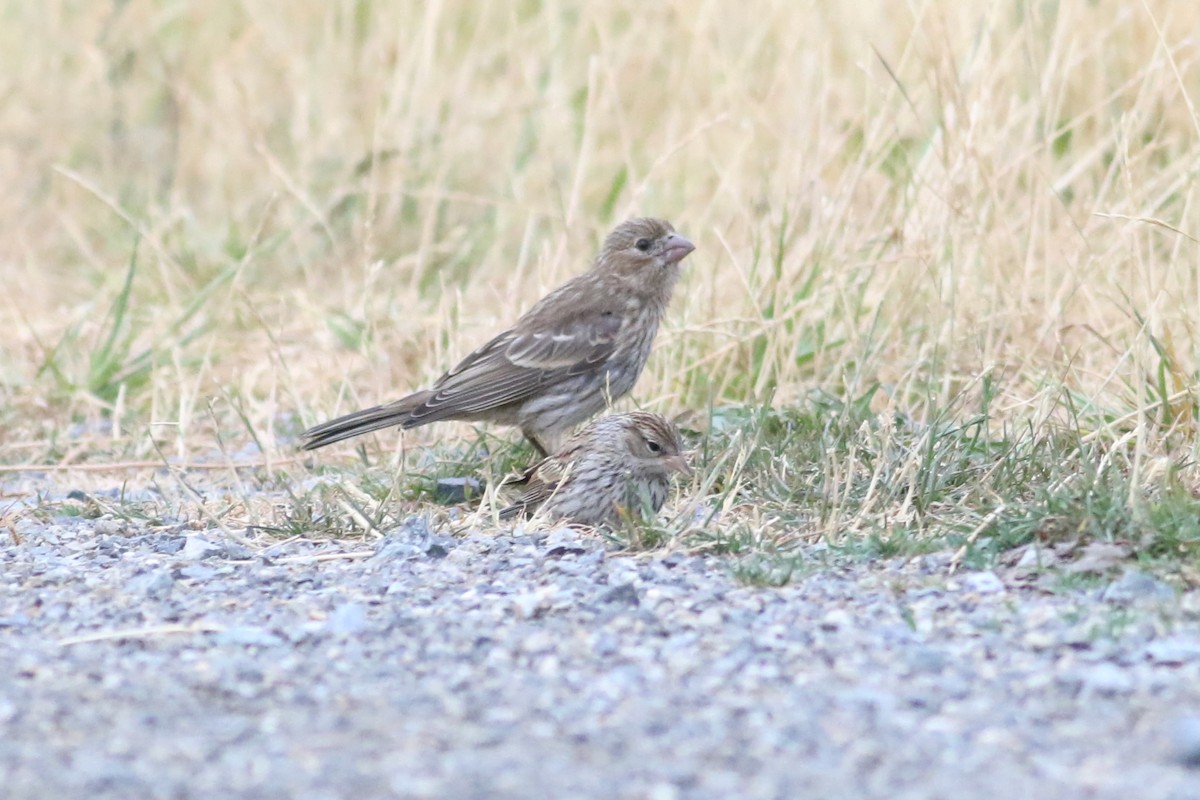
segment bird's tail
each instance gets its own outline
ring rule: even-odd
[[[410,418],[411,412],[427,399],[428,393],[420,392],[389,404],[366,409],[343,416],[310,428],[301,434],[301,450],[313,450],[366,433],[397,425],[404,425]]]
[[[528,516],[531,512],[531,508],[528,504],[517,502],[502,508],[498,513],[498,518],[503,521],[511,520],[520,517]]]

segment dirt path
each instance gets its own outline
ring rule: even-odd
[[[107,520],[23,521],[0,535],[0,671],[0,785],[6,798],[742,797],[903,798],[1200,798],[1200,596],[1179,595],[1153,578],[1132,572],[1112,583],[1048,594],[991,572],[948,575],[946,557],[816,569],[781,589],[740,587],[722,559],[681,555],[619,556],[582,534],[439,536],[415,519],[374,547],[294,543],[258,555],[222,543],[219,533],[141,530]]]

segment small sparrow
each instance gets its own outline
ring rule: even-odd
[[[614,527],[631,517],[652,516],[661,509],[667,498],[671,476],[675,473],[690,474],[678,428],[660,414],[636,411],[601,417],[588,425],[571,439],[562,451],[537,463],[520,476],[504,483],[523,487],[524,491],[513,504],[503,509],[499,515],[502,520],[539,513],[577,524]]]
[[[641,373],[680,274],[679,262],[695,249],[693,243],[676,233],[668,221],[639,217],[623,223],[609,234],[590,269],[544,297],[519,319],[516,324],[465,358],[430,387],[388,404],[359,411],[313,427],[302,434],[302,449],[311,450],[369,432],[396,425],[406,429],[442,420],[478,421],[517,426],[543,456],[555,451],[562,434],[630,392]]]

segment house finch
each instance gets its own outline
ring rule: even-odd
[[[539,462],[517,478],[506,481],[506,485],[524,486],[524,490],[515,502],[500,512],[500,519],[506,519],[539,512],[575,523],[596,526],[615,526],[632,515],[657,514],[667,498],[670,476],[676,472],[691,474],[683,452],[678,427],[659,414],[638,411],[606,416],[592,422],[569,441],[562,451]]]
[[[608,235],[590,270],[574,278],[539,301],[510,328],[465,358],[430,387],[391,403],[352,413],[304,431],[302,448],[309,450],[397,424],[406,429],[441,420],[471,420],[517,426],[544,457],[555,450],[562,434],[629,392],[642,371],[679,275],[679,263],[695,246],[677,233],[667,220],[636,218],[624,222]]]

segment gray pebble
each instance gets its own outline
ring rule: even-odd
[[[250,626],[234,626],[223,629],[214,635],[214,640],[219,644],[229,645],[274,646],[284,643],[282,639],[275,634],[261,628]]]
[[[1200,716],[1190,715],[1176,718],[1170,725],[1170,740],[1173,758],[1178,762],[1190,768],[1200,768]]]
[[[963,578],[963,585],[966,590],[980,594],[990,594],[1001,593],[1005,591],[1005,586],[1001,579],[992,571],[971,573]]]
[[[436,535],[424,516],[415,515],[409,517],[400,525],[387,531],[384,537],[376,543],[374,559],[387,560],[403,560],[425,556],[432,558],[444,558],[456,545],[456,541],[449,537]]]
[[[1167,638],[1158,639],[1147,645],[1145,651],[1148,658],[1155,663],[1170,665],[1179,665],[1195,661],[1200,659],[1200,639],[1188,636],[1175,636]]]
[[[1087,691],[1103,695],[1113,695],[1126,694],[1132,691],[1134,687],[1133,679],[1127,671],[1114,664],[1105,662],[1088,668],[1081,673],[1082,687]]]
[[[821,619],[821,630],[826,631],[835,631],[845,627],[851,627],[854,623],[854,619],[850,612],[844,608],[834,608],[829,610]]]
[[[1175,599],[1176,593],[1173,587],[1138,569],[1127,568],[1118,579],[1108,585],[1102,595],[1102,599],[1108,602],[1127,604],[1143,601],[1166,602]]]
[[[426,549],[422,544],[397,538],[383,538],[377,544],[372,560],[402,560],[421,556],[425,553]]]
[[[94,533],[98,536],[114,536],[123,534],[125,530],[125,522],[111,518],[102,518],[97,520],[94,526]]]
[[[211,567],[200,564],[193,564],[181,568],[177,571],[180,577],[197,581],[205,581],[210,579],[217,574],[217,570]]]
[[[222,543],[222,550],[221,554],[224,558],[232,560],[249,560],[255,557],[255,552],[251,551],[248,547],[240,543],[232,541]]]
[[[357,603],[345,603],[338,606],[326,620],[325,629],[330,633],[337,635],[351,635],[356,634],[366,628],[367,622],[366,608]]]
[[[606,604],[626,605],[635,606],[639,605],[639,596],[637,590],[632,583],[623,583],[606,591],[598,597],[598,602]]]
[[[223,546],[215,543],[199,535],[188,535],[183,547],[179,554],[181,558],[188,560],[199,560],[221,556],[225,550]]]
[[[174,580],[170,571],[166,569],[154,569],[131,578],[125,585],[124,591],[131,595],[145,597],[149,599],[163,599],[169,595],[174,584]]]
[[[945,669],[948,663],[947,655],[931,647],[918,647],[908,654],[909,663],[912,670],[917,672],[940,673]]]
[[[165,536],[154,537],[151,541],[151,545],[155,552],[171,555],[179,553],[186,545],[187,537],[163,535]]]

